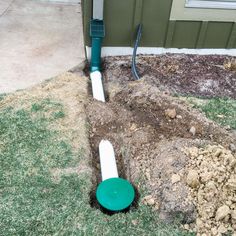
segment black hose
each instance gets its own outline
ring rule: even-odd
[[[137,71],[136,64],[136,59],[137,49],[139,45],[140,39],[141,41],[142,31],[142,26],[140,23],[138,27],[137,35],[135,43],[134,48],[132,59],[132,65],[131,70],[132,68],[132,73],[134,77],[135,80],[139,80],[140,78]]]

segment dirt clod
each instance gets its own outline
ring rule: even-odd
[[[234,58],[227,60],[224,62],[224,68],[229,70],[233,70],[231,71],[235,70],[236,72],[236,59]]]
[[[232,152],[236,152],[236,144],[235,146],[232,142],[229,146],[229,148]]]
[[[147,205],[151,206],[155,205],[155,200],[152,195],[147,195],[149,196],[145,196],[142,200],[143,203]]]
[[[196,134],[196,128],[193,126],[192,126],[189,131],[194,137]]]
[[[217,211],[216,210],[216,215],[215,217],[217,221],[219,221],[223,220],[226,216],[228,216],[230,212],[230,208],[226,205],[222,205],[224,206],[219,207]]]
[[[172,119],[176,118],[176,116],[177,114],[175,109],[168,109],[166,110],[165,111],[165,115],[170,118]]]
[[[197,188],[199,184],[199,176],[197,171],[193,170],[189,170],[187,177],[187,183],[190,187],[195,188]]]
[[[181,177],[177,174],[173,174],[171,178],[171,179],[172,184],[174,184],[180,181],[181,179]]]

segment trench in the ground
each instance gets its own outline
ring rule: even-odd
[[[135,199],[131,207],[123,211],[126,212],[130,209],[134,209],[138,207],[139,194],[135,184],[131,181],[130,166],[130,161],[135,155],[139,155],[140,149],[142,144],[156,142],[160,142],[162,138],[170,139],[174,135],[191,138],[187,130],[184,128],[185,124],[181,123],[179,128],[174,133],[175,122],[173,121],[166,126],[165,122],[160,127],[160,123],[157,119],[157,114],[161,121],[165,121],[166,119],[164,115],[164,108],[161,106],[156,110],[151,107],[155,114],[151,111],[143,107],[136,107],[138,104],[131,104],[126,107],[113,101],[107,99],[104,105],[115,110],[118,108],[120,113],[130,111],[132,115],[125,118],[117,118],[116,122],[106,123],[101,126],[100,122],[91,122],[88,120],[90,124],[90,145],[92,156],[91,165],[93,172],[92,188],[90,192],[90,203],[91,207],[98,209],[107,214],[113,214],[100,206],[96,198],[96,190],[98,185],[101,181],[101,173],[99,159],[99,149],[98,151],[99,142],[103,139],[108,139],[113,144],[115,151],[119,177],[129,180],[133,185],[136,191]],[[129,125],[129,122],[137,124],[138,128],[142,131],[144,135],[148,135],[146,141],[139,138],[134,144],[135,150],[135,154],[131,154],[121,149],[128,149],[126,142],[120,134],[124,132]],[[96,106],[97,102],[93,101],[89,105]],[[92,94],[91,86],[88,87],[89,94]],[[98,107],[99,110],[102,107]]]
[[[96,190],[98,186],[102,181],[100,164],[99,153],[99,142],[103,139],[108,139],[112,144],[120,142],[122,140],[115,140],[108,135],[104,135],[104,131],[102,132],[98,131],[103,128],[98,126],[94,127],[95,125],[88,120],[89,124],[89,139],[91,154],[91,166],[93,175],[92,180],[92,187],[90,191],[90,206],[93,208],[98,209],[105,214],[112,215],[117,212],[108,211],[99,204],[96,197]],[[119,177],[127,180],[131,183],[134,188],[135,192],[135,196],[134,200],[130,206],[121,212],[126,213],[130,211],[130,210],[134,210],[138,208],[138,204],[140,196],[138,189],[135,183],[131,179],[130,172],[129,157],[130,159],[129,153],[125,152],[122,148],[118,147],[114,147],[113,145],[115,153],[116,161]],[[112,123],[107,125],[106,130],[109,130],[114,128]],[[92,89],[90,84],[87,89],[88,89],[88,94],[92,94]],[[109,104],[109,93],[106,93],[106,103]],[[95,131],[93,131],[95,127]]]
[[[130,175],[130,164],[138,161],[137,157],[142,158],[142,154],[148,157],[150,152],[157,152],[154,146],[163,140],[169,140],[181,138],[185,138],[190,140],[195,139],[204,139],[214,141],[218,141],[221,143],[227,142],[228,135],[218,127],[211,124],[206,120],[202,118],[198,112],[193,111],[186,106],[177,102],[171,97],[161,95],[157,90],[150,90],[141,83],[130,86],[127,82],[127,86],[112,96],[111,101],[107,99],[105,105],[91,99],[87,113],[90,124],[90,143],[92,154],[92,159],[91,166],[93,170],[93,186],[90,193],[90,203],[91,207],[99,209],[105,213],[111,214],[99,205],[96,199],[96,190],[98,185],[101,181],[101,175],[98,150],[99,142],[103,139],[108,139],[114,145],[118,168],[119,176],[128,180],[134,180],[133,173]],[[165,110],[175,108],[177,113],[182,118],[177,118],[171,119],[166,116]],[[122,153],[122,145],[127,149],[132,147],[133,152],[131,155]],[[136,198],[131,208],[136,208],[139,197],[138,191],[136,191]],[[189,131],[192,126],[196,127],[197,133],[193,136]],[[87,89],[92,99],[91,85]],[[132,125],[135,125],[137,131],[131,131]],[[136,164],[132,171],[138,173],[139,169],[135,170]],[[137,96],[137,89],[142,91]],[[92,123],[89,116],[92,115]],[[100,118],[96,117],[99,113]],[[105,94],[109,94],[107,90]]]

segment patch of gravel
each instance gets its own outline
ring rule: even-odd
[[[200,235],[220,235],[231,232],[236,232],[236,154],[220,145],[209,145],[200,148],[196,147],[187,148],[185,152],[189,159],[187,166],[187,172],[185,175],[185,180],[190,189],[188,199],[193,202],[197,210],[197,214],[196,225],[189,226]]]

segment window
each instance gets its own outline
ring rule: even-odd
[[[201,8],[210,8],[227,9],[236,9],[236,0],[186,0],[186,4],[185,5],[186,7]]]
[[[171,11],[170,20],[176,21],[180,20],[187,21],[206,21],[227,22],[236,22],[236,0],[220,0],[222,1],[216,0],[173,0],[172,5]],[[224,4],[222,8],[222,6],[217,8],[213,4],[217,5],[216,4],[216,3],[220,4]],[[226,4],[231,4],[230,8],[226,8]],[[194,4],[197,4],[197,6],[194,7]],[[185,5],[187,4],[188,6]],[[206,4],[208,5],[203,5]]]

